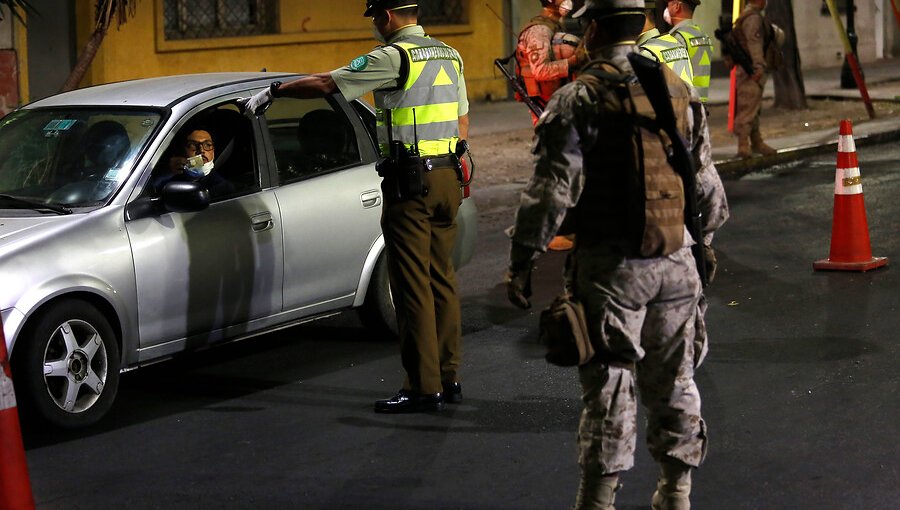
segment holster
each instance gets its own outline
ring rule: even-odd
[[[396,202],[408,200],[417,197],[426,195],[428,191],[424,184],[425,161],[418,154],[412,153],[399,141],[391,141],[390,146],[390,156],[379,161],[376,165],[376,170],[383,179],[382,190],[387,200]]]

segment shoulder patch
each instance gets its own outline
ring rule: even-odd
[[[369,61],[367,55],[363,55],[354,59],[350,62],[349,67],[352,71],[360,71],[364,70],[367,66]]]

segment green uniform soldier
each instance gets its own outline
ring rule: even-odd
[[[645,22],[642,32],[637,39],[637,44],[642,54],[668,66],[678,76],[687,83],[693,85],[693,73],[689,53],[681,41],[667,33],[661,33],[654,23],[655,0],[646,0],[645,5]]]
[[[463,399],[458,376],[461,354],[461,321],[456,279],[451,257],[456,235],[456,215],[462,199],[454,152],[468,133],[468,107],[462,59],[456,49],[428,36],[417,22],[418,6],[414,0],[368,0],[364,16],[371,16],[381,46],[332,72],[311,75],[266,89],[248,100],[247,110],[260,113],[275,97],[319,97],[338,91],[351,100],[373,90],[377,116],[378,142],[386,162],[379,163],[385,202],[381,216],[392,296],[396,310],[401,346],[401,360],[407,375],[401,390],[392,398],[375,401],[375,412],[403,413],[441,410],[445,402],[458,403]],[[401,169],[422,175],[414,184],[398,177]]]
[[[651,502],[654,510],[682,510],[690,508],[691,470],[702,462],[706,451],[706,427],[700,412],[700,395],[692,376],[698,360],[695,346],[701,285],[690,247],[694,242],[684,225],[684,184],[667,161],[668,141],[642,117],[654,117],[642,86],[627,77],[633,72],[628,56],[638,51],[635,41],[644,23],[644,0],[589,0],[575,15],[585,21],[585,43],[591,59],[576,81],[556,91],[536,127],[534,173],[523,194],[516,217],[506,281],[508,299],[518,307],[530,307],[527,290],[535,257],[543,252],[570,207],[578,241],[571,258],[570,290],[585,309],[589,333],[598,355],[578,368],[584,405],[577,438],[581,480],[574,508],[612,510],[620,473],[633,467],[637,430],[637,395],[647,409],[647,444],[661,471]],[[663,65],[663,72],[679,131],[692,148],[697,161],[709,156],[706,117],[688,84]],[[725,207],[723,187],[698,182],[699,199],[706,208]],[[728,214],[719,212],[719,222]]]
[[[693,76],[693,84],[697,91],[702,102],[707,104],[709,93],[712,53],[713,49],[711,39],[693,19],[694,10],[701,4],[701,0],[670,0],[664,14],[666,21],[674,26],[669,33],[681,42],[687,50],[690,57]]]

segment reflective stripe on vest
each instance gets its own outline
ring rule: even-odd
[[[388,155],[388,132],[384,117],[390,114],[392,139],[401,141],[409,148],[418,140],[419,153],[423,156],[445,155],[453,152],[459,137],[458,124],[458,87],[461,74],[461,60],[457,51],[430,37],[408,36],[392,44],[402,50],[401,58],[406,58],[409,70],[407,79],[397,90],[375,91],[376,119],[377,134],[382,155]]]
[[[693,85],[693,76],[691,65],[690,57],[685,47],[674,36],[667,34],[663,34],[646,40],[640,47],[650,52],[656,57],[658,61],[664,63],[678,75],[683,80],[687,83]]]
[[[704,103],[708,101],[708,97],[710,81],[712,50],[712,44],[710,39],[697,24],[684,24],[674,34],[681,36],[684,40],[685,45],[690,57],[693,76],[693,84]]]

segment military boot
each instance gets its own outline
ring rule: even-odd
[[[603,476],[599,475],[591,476],[585,476],[583,473],[581,482],[579,486],[574,510],[615,510],[614,504],[615,494],[619,487],[618,479],[618,475],[610,476]]]
[[[775,154],[778,152],[775,149],[767,145],[763,140],[759,131],[752,131],[750,136],[751,148],[753,152],[762,154],[764,156],[770,156]]]
[[[674,460],[662,462],[657,488],[651,500],[651,510],[690,510],[690,502],[689,497],[691,489],[691,468],[683,463]]]
[[[741,159],[748,159],[752,157],[752,153],[748,136],[744,135],[737,135],[738,146],[737,157]]]

